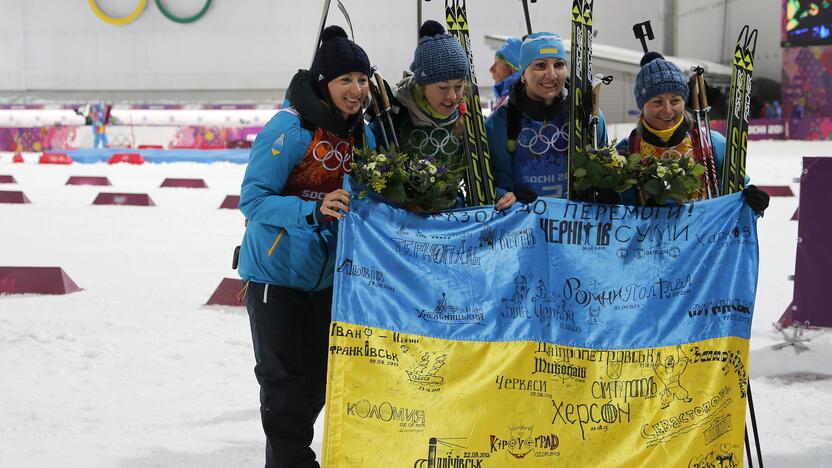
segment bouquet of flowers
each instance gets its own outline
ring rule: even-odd
[[[668,151],[659,156],[653,157],[634,154],[630,157],[640,157],[640,171],[638,175],[639,196],[643,205],[651,201],[658,205],[664,205],[670,200],[683,203],[695,197],[701,188],[701,177],[705,172],[705,166],[696,163],[692,157],[675,151]]]
[[[394,151],[383,153],[354,149],[355,156],[352,166],[352,175],[358,183],[363,187],[357,197],[363,199],[369,190],[380,195],[393,204],[400,205],[404,203],[406,197],[405,188],[408,176],[404,169],[405,156]]]
[[[383,152],[355,150],[355,157],[351,174],[362,187],[358,198],[364,198],[369,190],[376,193],[392,204],[419,213],[433,212],[449,208],[455,204],[464,172],[464,166],[451,164],[431,158],[415,160],[394,150]]]
[[[406,192],[405,208],[417,212],[433,212],[453,207],[456,202],[465,169],[462,165],[454,165],[441,162],[432,158],[407,161],[406,168],[409,178],[405,192]]]
[[[641,159],[640,155],[623,156],[618,153],[615,147],[615,141],[610,145],[600,148],[588,147],[576,154],[572,161],[573,189],[578,199],[586,201],[595,201],[599,194],[606,193],[621,193],[638,183],[637,177]]]

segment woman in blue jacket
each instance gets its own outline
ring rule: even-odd
[[[266,467],[319,467],[310,445],[313,439],[313,425],[324,404],[327,354],[336,238],[333,223],[349,211],[350,194],[341,188],[344,175],[350,172],[354,147],[375,147],[372,135],[365,127],[362,115],[371,67],[365,52],[349,39],[341,27],[331,26],[322,32],[322,41],[309,71],[301,70],[292,79],[286,95],[292,106],[277,113],[257,136],[251,151],[241,190],[240,209],[248,221],[240,253],[239,273],[247,286],[246,299],[256,360],[255,374],[260,385],[261,416],[266,440]]]
[[[692,155],[695,162],[704,165],[702,146],[699,136],[699,131],[692,116],[684,110],[690,92],[688,81],[678,66],[667,60],[659,53],[649,51],[641,60],[641,67],[634,84],[634,95],[637,105],[641,112],[637,125],[628,138],[621,140],[617,146],[618,152],[623,155],[637,153],[646,158],[657,158],[667,154],[677,158],[686,155]],[[721,185],[722,171],[726,142],[725,137],[716,131],[710,131],[714,160],[716,167],[717,186]],[[768,204],[768,195],[751,185],[744,190],[744,197],[755,212],[762,213]],[[634,204],[638,203],[634,189],[622,194],[624,204]],[[701,187],[694,199],[704,198],[706,192],[704,176]]]
[[[565,87],[568,70],[564,46],[560,37],[550,32],[538,32],[529,35],[522,43],[520,54],[521,80],[514,84],[509,93],[509,98],[487,119],[486,126],[496,185],[516,193],[533,191],[537,196],[566,198],[568,181],[569,113],[568,91]],[[599,144],[606,145],[606,133],[604,120],[601,114],[597,128]]]

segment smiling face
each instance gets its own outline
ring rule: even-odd
[[[526,69],[523,74],[523,79],[525,86],[527,96],[533,100],[542,101],[548,105],[552,103],[557,96],[563,91],[568,70],[566,61],[559,58],[541,58],[532,62]]]
[[[645,122],[652,128],[658,130],[668,130],[678,123],[684,114],[685,104],[683,97],[672,93],[665,93],[656,96],[648,100],[643,106],[642,111]]]
[[[351,72],[339,76],[328,83],[327,86],[330,98],[345,119],[361,111],[363,103],[369,91],[369,81],[366,74],[358,72]]]
[[[451,115],[457,108],[463,97],[465,81],[458,79],[428,84],[423,87],[423,91],[425,99],[432,109],[441,115],[446,117]]]

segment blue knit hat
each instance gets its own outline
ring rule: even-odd
[[[514,71],[518,71],[520,67],[520,53],[522,41],[521,39],[514,37],[509,37],[500,48],[496,51],[495,55],[505,61]]]
[[[469,60],[459,41],[446,33],[444,28],[436,21],[428,20],[421,27],[419,33],[419,40],[410,69],[413,73],[416,84],[423,85],[458,79],[467,80],[469,73]]]
[[[566,61],[566,52],[561,38],[556,34],[548,32],[537,32],[528,35],[522,43],[520,51],[520,69],[521,73],[525,71],[528,66],[537,59],[546,58],[559,58]]]
[[[667,60],[660,54],[656,52],[648,52],[641,60],[641,68],[636,77],[634,88],[634,95],[637,106],[640,110],[647,101],[656,96],[667,93],[672,93],[680,96],[687,101],[689,94],[688,81],[678,66]]]

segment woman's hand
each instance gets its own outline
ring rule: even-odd
[[[502,211],[511,207],[517,200],[515,194],[512,192],[507,192],[499,199],[494,208],[498,211]]]
[[[339,220],[343,219],[345,215],[341,212],[348,213],[351,195],[345,189],[338,189],[325,195],[321,203],[320,210],[321,214],[335,218]]]

